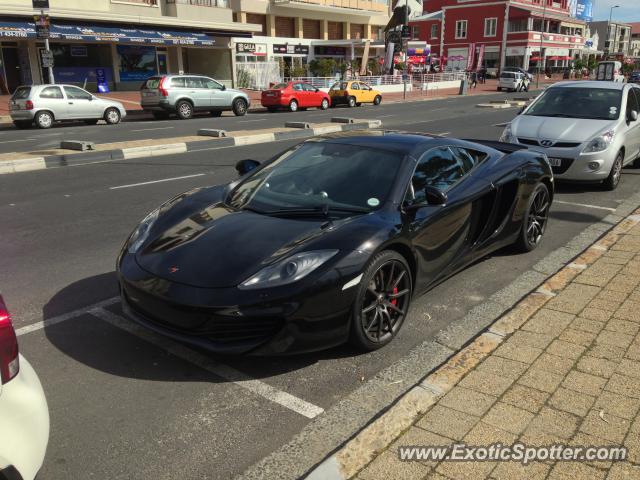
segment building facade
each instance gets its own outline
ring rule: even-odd
[[[380,48],[375,43],[389,19],[389,5],[385,0],[50,0],[50,43],[54,58],[54,81],[84,85],[95,90],[99,81],[106,80],[111,90],[136,90],[147,77],[155,74],[188,72],[209,75],[230,86],[237,83],[237,63],[277,62],[280,67],[304,66],[313,58],[329,57],[352,59]],[[0,0],[0,92],[11,92],[20,84],[49,82],[48,68],[43,68],[41,54],[45,43],[37,38],[32,0]]]
[[[603,51],[605,55],[618,56],[627,56],[630,54],[631,42],[631,25],[627,23],[602,21],[592,22],[589,25],[592,31],[596,31],[599,36],[599,42],[598,49]]]
[[[533,68],[564,67],[585,47],[585,23],[570,16],[569,0],[426,0],[424,4],[424,15],[411,23],[419,32],[419,38],[430,42],[435,56],[441,57],[448,68],[461,69],[485,67],[490,73],[495,73],[503,66],[515,66],[527,69]]]
[[[630,24],[631,28],[631,32],[630,49],[629,56],[633,57],[637,59],[640,58],[640,22]]]

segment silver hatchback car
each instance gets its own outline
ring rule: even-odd
[[[555,84],[548,88],[505,128],[501,140],[506,142],[523,144],[541,151],[547,155],[555,176],[559,180],[564,180],[602,183],[605,189],[612,190],[618,186],[623,166],[633,163],[640,168],[640,123],[638,119],[640,108],[640,88],[636,85],[602,81],[580,81]]]
[[[49,128],[57,121],[68,121],[81,120],[88,124],[95,124],[100,120],[105,120],[107,124],[118,124],[126,114],[124,106],[119,102],[104,98],[99,98],[83,89],[72,85],[48,84],[44,85],[21,86],[16,89],[9,102],[10,115],[15,126],[19,128],[27,128],[34,124],[40,128]]]
[[[166,75],[150,77],[141,87],[141,103],[143,110],[151,112],[155,118],[167,118],[171,113],[175,113],[181,119],[190,119],[196,111],[208,111],[214,116],[220,116],[223,111],[232,110],[236,116],[242,116],[246,114],[250,105],[250,100],[247,94],[239,90],[229,89],[224,85],[208,77],[197,75]]]

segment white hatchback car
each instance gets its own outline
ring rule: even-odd
[[[558,83],[548,88],[505,128],[500,141],[522,144],[545,153],[548,157],[556,178],[562,180],[602,183],[605,189],[612,190],[618,186],[623,167],[633,163],[640,168],[640,89],[637,85],[606,81],[579,81]]]
[[[29,363],[19,354],[17,340],[10,315],[0,295],[0,479],[33,480],[43,464],[49,437],[49,414],[46,399],[38,377]]]

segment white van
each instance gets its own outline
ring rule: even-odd
[[[607,81],[624,82],[624,76],[622,70],[622,63],[619,61],[604,61],[599,63],[597,68],[595,80],[600,81]]]

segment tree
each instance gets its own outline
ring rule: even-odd
[[[323,77],[331,77],[336,69],[336,61],[331,58],[323,58],[321,59],[316,59],[312,60],[309,64],[309,69],[314,76]]]

